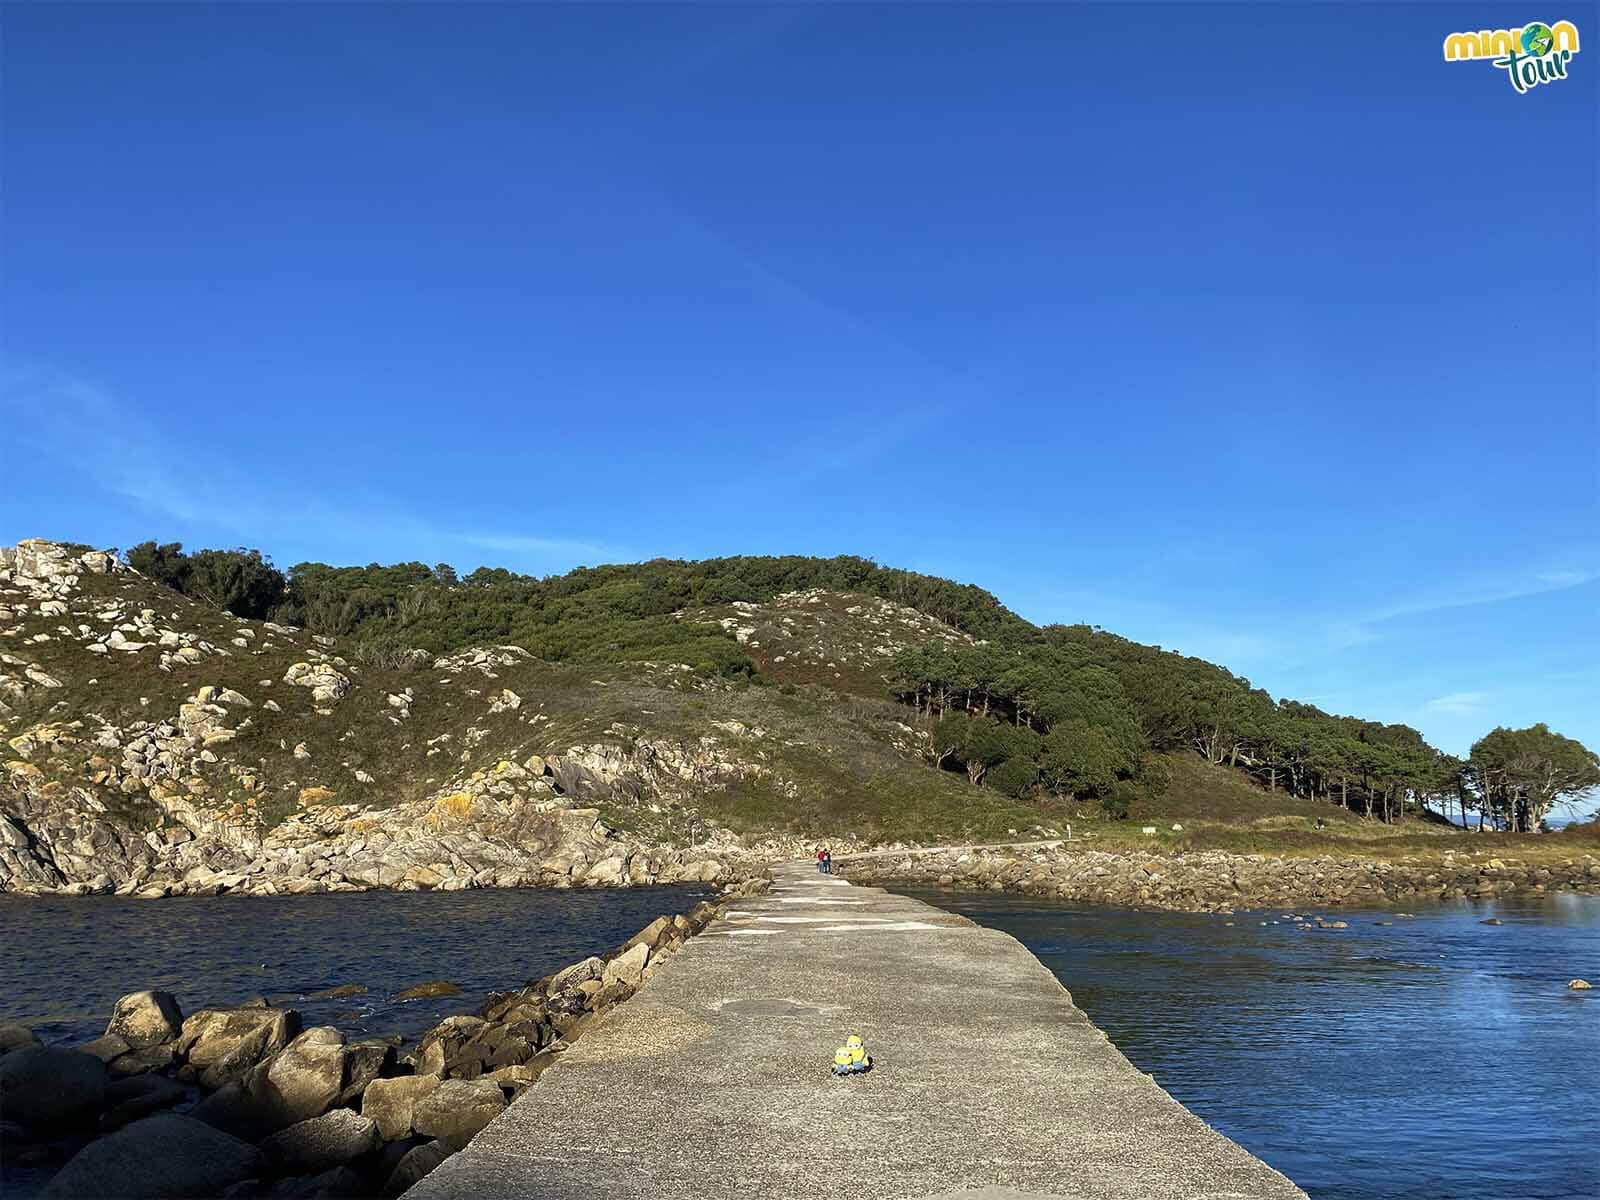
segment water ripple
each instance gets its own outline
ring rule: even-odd
[[[1000,894],[918,892],[918,896],[1016,936],[1062,979],[1076,1001],[1131,1060],[1202,1117],[1295,1180],[1317,1200],[1596,1200],[1600,1195],[1600,1112],[1594,1087],[1600,1058],[1600,992],[1569,992],[1564,984],[1575,975],[1600,981],[1600,897],[1562,896],[1434,908],[1406,920],[1385,912],[1338,911],[1346,930],[1300,930],[1279,911],[1223,917],[1067,906]],[[1505,925],[1481,925],[1491,915]]]
[[[474,1008],[486,991],[513,987],[586,955],[610,949],[662,913],[684,912],[707,893],[702,887],[684,886],[597,891],[483,890],[430,893],[373,892],[307,896],[182,898],[148,901],[109,897],[0,899],[0,1015],[27,1023],[45,1040],[81,1040],[100,1034],[118,995],[148,987],[171,990],[188,1012],[209,1004],[231,1004],[262,995],[303,1010],[307,1023],[334,1023],[353,1035],[414,1035],[445,1014]],[[461,996],[396,1003],[392,995],[408,986],[439,978],[461,986]],[[310,1000],[310,994],[351,983],[369,989],[364,995]]]

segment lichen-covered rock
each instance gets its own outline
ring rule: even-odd
[[[649,959],[650,947],[643,943],[636,943],[624,952],[611,960],[606,966],[601,981],[603,986],[619,982],[630,988],[637,988],[642,979],[644,969]]]
[[[103,1105],[107,1079],[104,1064],[93,1055],[57,1047],[34,1046],[17,1049],[0,1058],[0,1109],[6,1119],[36,1133],[68,1132],[94,1126]]]
[[[267,1138],[260,1147],[272,1168],[283,1173],[308,1174],[323,1172],[351,1161],[378,1148],[382,1140],[377,1122],[347,1109],[336,1109],[325,1114],[299,1122]]]
[[[396,994],[394,998],[397,1001],[431,998],[437,998],[461,994],[460,986],[445,980],[434,980],[409,987]]]
[[[40,1045],[39,1040],[28,1027],[12,1020],[0,1020],[0,1057],[10,1052]]]
[[[385,1197],[399,1196],[413,1186],[449,1157],[450,1150],[443,1142],[434,1141],[412,1148],[397,1164],[382,1190]]]
[[[421,1074],[372,1081],[362,1095],[361,1113],[374,1121],[385,1141],[393,1141],[409,1137],[413,1131],[412,1119],[416,1103],[438,1088],[442,1081],[438,1075]]]
[[[343,1034],[333,1027],[324,1026],[306,1030],[273,1058],[256,1069],[247,1084],[247,1090],[265,1095],[276,1108],[285,1122],[298,1122],[322,1115],[338,1100],[344,1088],[346,1063],[349,1056]]]
[[[104,1101],[106,1108],[100,1119],[100,1130],[109,1132],[163,1109],[171,1107],[185,1100],[190,1095],[184,1087],[160,1076],[142,1075],[111,1081],[105,1089]]]
[[[320,704],[333,704],[343,699],[350,689],[350,679],[327,663],[297,662],[288,669],[282,679],[286,683],[311,689],[313,702]]]
[[[584,880],[586,886],[617,886],[625,881],[627,877],[628,860],[625,856],[615,855],[604,859],[587,869]]]
[[[264,1158],[254,1147],[200,1121],[174,1114],[157,1114],[132,1123],[83,1147],[51,1180],[42,1194],[43,1200],[168,1200],[187,1197],[216,1197],[234,1183],[260,1175]]]
[[[240,1079],[265,1058],[283,1049],[300,1031],[300,1014],[294,1010],[248,1006],[230,1009],[206,1009],[193,1014],[183,1023],[178,1045],[179,1053],[186,1057],[189,1071],[203,1086],[214,1089]]]
[[[437,1139],[450,1149],[460,1149],[506,1108],[506,1099],[500,1087],[489,1080],[447,1080],[417,1102],[413,1110],[412,1125],[418,1134]]]
[[[244,1083],[236,1081],[227,1084],[202,1098],[189,1113],[194,1118],[243,1140],[255,1142],[280,1130],[288,1123],[265,1095],[246,1090]]]
[[[669,916],[660,916],[624,943],[623,949],[627,950],[637,945],[643,945],[654,951],[662,941],[670,938],[675,931],[674,919]]]
[[[342,1106],[357,1104],[365,1089],[393,1067],[396,1061],[395,1047],[386,1041],[368,1040],[348,1044],[346,1048],[343,1085],[336,1104]]]
[[[119,1037],[133,1050],[144,1049],[177,1039],[182,1031],[183,1017],[176,999],[170,992],[147,990],[128,994],[118,999],[111,1019],[106,1028],[106,1035]]]
[[[410,1058],[418,1074],[443,1075],[447,1062],[452,1060],[460,1049],[488,1024],[483,1018],[462,1015],[447,1018],[424,1035]]]
[[[711,739],[644,737],[618,726],[612,740],[575,746],[548,759],[540,743],[550,718],[522,686],[477,689],[462,671],[497,679],[500,668],[536,671],[526,650],[503,647],[466,650],[439,660],[439,674],[384,695],[378,718],[398,730],[420,719],[425,727],[397,733],[394,745],[364,726],[371,709],[347,704],[363,671],[291,627],[249,623],[190,604],[183,612],[152,608],[148,585],[135,573],[88,596],[78,583],[89,571],[78,548],[41,544],[13,553],[13,561],[56,570],[48,580],[0,568],[0,638],[9,638],[47,611],[53,624],[9,645],[49,644],[49,660],[0,652],[0,738],[8,749],[0,776],[0,891],[165,896],[498,886],[639,886],[674,880],[725,880],[750,869],[734,867],[737,838],[700,821],[693,855],[618,834],[585,801],[595,787],[633,789],[680,808],[718,780],[769,769]],[[19,702],[78,678],[77,664],[123,694],[136,688],[139,716],[110,725],[98,711],[64,712],[23,728],[10,722]],[[416,772],[392,777],[377,766],[414,748],[452,765],[425,795],[405,799]],[[490,727],[440,725],[463,690],[495,708]],[[159,658],[159,679],[105,678],[145,662],[153,645]],[[265,692],[285,680],[311,704],[280,704]],[[264,744],[247,730],[271,720],[276,734]],[[240,672],[241,657],[268,659]],[[189,668],[208,663],[204,683]]]

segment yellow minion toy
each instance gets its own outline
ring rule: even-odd
[[[872,1068],[872,1060],[865,1047],[863,1038],[857,1034],[853,1034],[848,1037],[845,1045],[837,1049],[834,1058],[832,1070],[835,1076],[845,1076],[865,1073]]]

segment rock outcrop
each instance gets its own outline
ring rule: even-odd
[[[376,1122],[349,1109],[336,1109],[323,1115],[297,1123],[265,1139],[260,1147],[272,1168],[286,1174],[317,1174],[343,1165],[377,1150],[383,1140]]]
[[[284,1049],[299,1032],[300,1018],[298,1012],[270,1008],[263,1005],[224,1009],[206,1009],[196,1013],[183,1023],[176,1047],[177,1053],[186,1061],[180,1076],[212,1089],[240,1080],[263,1060]]]
[[[414,1132],[414,1116],[416,1105],[444,1082],[439,1074],[416,1074],[372,1081],[362,1096],[361,1113],[375,1123],[383,1139],[393,1142],[407,1138]]]
[[[647,737],[613,722],[604,735],[551,744],[551,720],[526,683],[507,688],[501,674],[541,668],[518,647],[490,647],[375,666],[342,657],[332,640],[271,622],[244,621],[154,586],[105,552],[29,540],[0,554],[0,892],[134,895],[294,894],[386,888],[412,890],[515,886],[608,887],[670,882],[724,882],[757,872],[757,856],[686,808],[702,792],[771,770],[758,757],[714,729],[699,737]],[[614,830],[594,801],[620,797],[658,826],[680,828],[696,848]]]
[[[43,1193],[44,1200],[166,1200],[173,1197],[208,1197],[221,1195],[232,1186],[261,1175],[265,1165],[262,1154],[251,1145],[190,1117],[161,1113],[141,1120],[85,1146],[53,1177]]]
[[[16,1049],[0,1057],[0,1106],[5,1120],[17,1125],[29,1136],[48,1137],[67,1134],[87,1128],[93,1128],[104,1105],[107,1080],[105,1066],[96,1056],[76,1050],[34,1045]]]
[[[106,1036],[120,1038],[132,1050],[144,1050],[176,1039],[182,1031],[183,1017],[175,997],[170,993],[162,991],[146,991],[130,994],[119,999],[106,1030]]]
[[[419,1101],[414,1106],[412,1125],[416,1133],[436,1140],[449,1150],[460,1149],[504,1110],[507,1102],[500,1085],[491,1080],[448,1079]]]

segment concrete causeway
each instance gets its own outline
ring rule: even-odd
[[[1295,1185],[1202,1122],[1130,1064],[1088,1020],[1049,971],[1014,938],[926,904],[817,874],[812,864],[777,867],[771,893],[735,902],[728,916],[685,945],[633,998],[610,1012],[507,1111],[406,1195],[411,1200],[564,1200],[571,1197],[748,1198],[800,1197],[1128,1200],[1273,1200],[1305,1196]],[[833,1051],[852,1031],[862,1033],[877,1065],[865,1076],[837,1081],[829,1072]]]

